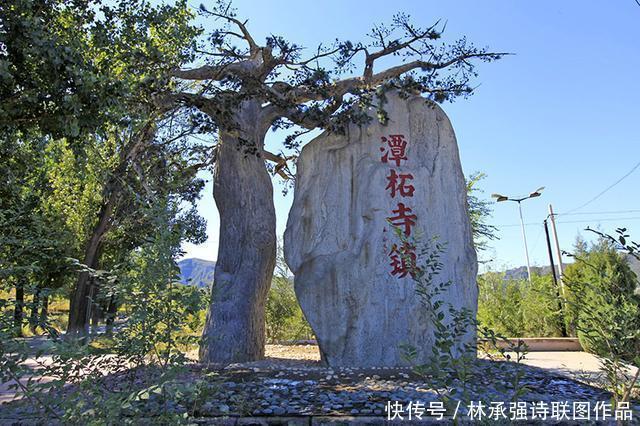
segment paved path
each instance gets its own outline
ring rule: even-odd
[[[600,362],[598,357],[588,352],[531,352],[527,354],[524,363],[533,366],[556,372],[564,376],[590,384],[601,384],[603,379],[600,369]],[[632,375],[636,373],[638,369],[634,367],[629,367],[629,374]]]

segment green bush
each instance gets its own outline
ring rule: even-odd
[[[531,284],[526,280],[504,280],[504,274],[490,272],[482,275],[478,279],[479,290],[478,313],[478,321],[480,325],[486,327],[499,334],[511,337],[554,337],[562,335],[562,317],[557,292],[550,276],[543,276],[533,275]]]
[[[302,312],[297,300],[293,286],[293,282],[290,279],[282,277],[274,277],[268,297],[266,308],[266,323],[267,341],[271,343],[303,339],[313,339],[313,333]]]
[[[568,319],[575,328],[584,349],[604,357],[614,356],[628,362],[636,363],[640,362],[640,298],[636,292],[637,279],[624,256],[619,253],[614,242],[601,236],[599,240],[588,248],[583,245],[577,246],[574,256],[577,260],[565,270],[565,279],[567,290]]]

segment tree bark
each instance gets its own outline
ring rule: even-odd
[[[42,304],[40,314],[40,324],[46,324],[48,319],[48,311],[49,295],[45,294],[42,299]]]
[[[107,309],[106,322],[106,332],[105,330],[106,335],[112,335],[115,318],[117,311],[117,302],[113,293],[110,297],[109,302]]]
[[[258,153],[262,152],[267,125],[261,122],[260,104],[244,102],[235,118],[240,130],[240,136],[235,132],[221,130],[214,176],[214,197],[220,216],[220,233],[219,248],[211,297],[211,303],[203,333],[203,340],[200,350],[200,361],[225,363],[250,361],[263,358],[265,341],[265,304],[275,265],[276,245],[276,225],[272,183],[263,158]]]
[[[94,277],[90,279],[92,288],[90,300],[91,299],[90,311],[89,313],[91,324],[91,334],[97,335],[99,331],[99,325],[101,317],[102,310],[102,306],[99,300],[100,296],[99,293],[100,289],[97,281]]]
[[[92,281],[88,272],[82,270],[79,274],[75,289],[70,302],[69,321],[67,330],[67,334],[71,336],[76,335],[88,335],[89,331],[90,308],[92,301]],[[97,224],[94,228],[90,239],[86,247],[83,263],[90,268],[95,269],[97,266],[99,258],[99,249],[104,235],[107,231],[110,225],[110,220],[115,202],[115,193],[113,192],[107,200],[101,207]]]
[[[22,335],[22,325],[24,312],[24,278],[18,277],[16,284],[16,290],[14,312],[14,324],[15,332],[16,336],[21,337]]]
[[[33,295],[33,299],[31,309],[31,313],[29,322],[30,324],[30,329],[34,335],[38,324],[38,310],[40,302],[40,296],[41,290],[38,286],[35,291]]]

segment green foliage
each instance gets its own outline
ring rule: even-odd
[[[113,3],[99,0],[18,0],[0,8],[0,96],[3,100],[0,110],[0,131],[17,131],[39,130],[45,135],[74,138],[101,127],[107,122],[132,118],[130,104],[150,101],[149,95],[167,85],[166,71],[189,59],[188,53],[191,42],[197,31],[188,24],[191,14],[184,1],[172,6],[155,6],[144,0],[124,0]]]
[[[479,294],[478,307],[478,321],[481,326],[488,328],[499,334],[511,337],[558,337],[562,335],[562,324],[563,318],[559,303],[560,301],[554,283],[549,275],[542,276],[534,275],[530,284],[527,280],[505,280],[503,274],[488,272],[478,277]]]
[[[618,251],[616,246],[609,240],[601,237],[596,243],[575,253],[576,262],[566,268],[565,275],[570,322],[574,325],[583,346],[590,351],[603,356],[613,349],[617,355],[630,362],[640,353],[640,331],[630,334],[631,330],[640,330],[640,297],[635,293],[638,281],[625,259]],[[608,343],[611,339],[623,344],[610,348]]]
[[[493,202],[482,199],[478,196],[484,192],[478,187],[478,183],[486,177],[486,173],[476,172],[470,175],[466,182],[467,199],[469,215],[476,251],[480,252],[487,249],[488,243],[492,240],[498,239],[496,227],[487,223],[487,221],[491,216]]]
[[[640,368],[640,295],[638,291],[638,280],[621,252],[640,260],[639,252],[640,244],[630,241],[625,228],[617,228],[615,236],[588,229],[598,235],[599,240],[590,247],[581,244],[573,255],[577,261],[565,271],[565,281],[567,289],[567,304],[571,320],[585,349],[602,357],[602,366],[609,388],[613,393],[616,401],[627,401],[637,387],[638,375],[630,376],[626,366],[628,363]]]
[[[154,417],[157,422],[177,423],[184,420],[185,409],[170,405],[177,399],[185,398],[184,394],[193,391],[174,384],[175,376],[187,359],[186,352],[196,347],[204,320],[202,313],[207,299],[203,290],[178,283],[178,270],[175,260],[180,254],[180,242],[194,237],[189,217],[182,214],[176,202],[169,200],[160,201],[145,214],[153,218],[153,232],[141,247],[130,253],[123,263],[110,271],[96,271],[96,275],[106,289],[125,301],[124,315],[117,323],[109,339],[102,338],[99,345],[87,345],[76,339],[56,340],[46,349],[52,360],[44,364],[40,373],[53,380],[41,383],[25,379],[20,393],[43,409],[43,418],[55,418],[65,423],[82,424],[109,424],[112,419],[125,419],[129,422]],[[34,375],[22,362],[29,356],[39,356],[14,339],[8,338],[0,344],[2,355],[2,382],[22,377],[30,378]],[[11,317],[2,315],[0,337],[5,337],[11,329]],[[113,388],[113,377],[118,377],[119,387]],[[2,309],[9,303],[3,300]]]
[[[267,298],[265,318],[266,328],[266,337],[268,342],[273,343],[298,340],[306,340],[315,338],[310,326],[306,320],[297,300],[292,279],[290,277],[290,272],[284,258],[284,254],[282,241],[278,241],[276,256],[275,276],[273,277],[271,287]]]
[[[289,279],[281,276],[273,278],[266,305],[266,325],[267,341],[272,343],[284,341],[289,341],[313,338],[313,333],[303,314],[296,297],[293,286],[293,282]]]
[[[156,233],[140,249],[132,253],[129,262],[121,266],[123,277],[114,290],[126,304],[126,321],[119,330],[114,340],[117,353],[133,357],[139,365],[151,355],[160,366],[183,363],[185,359],[185,352],[196,345],[202,325],[200,311],[206,307],[205,292],[197,287],[182,285],[179,281],[179,269],[175,262],[181,242],[186,238],[186,223],[174,219],[176,214],[170,210],[176,207],[159,205],[153,207]]]

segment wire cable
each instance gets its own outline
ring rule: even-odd
[[[617,211],[611,211],[591,212],[571,213],[567,213],[555,214],[556,216],[575,215],[582,215],[611,214],[632,213],[639,213],[640,211],[640,210],[621,210]]]
[[[640,161],[634,165],[631,170],[612,184],[610,185],[594,197],[588,201],[581,205],[562,214],[566,215],[576,211],[585,207],[595,201],[630,175],[640,166]]]
[[[589,220],[584,219],[582,220],[558,221],[555,223],[559,224],[584,223],[594,223],[614,221],[635,220],[640,219],[640,216],[636,216],[634,217],[612,218],[593,219]],[[519,227],[522,225],[518,223],[519,224],[494,225],[498,228],[511,227]],[[524,223],[524,226],[528,226],[541,225],[537,222],[530,222],[528,223]]]

